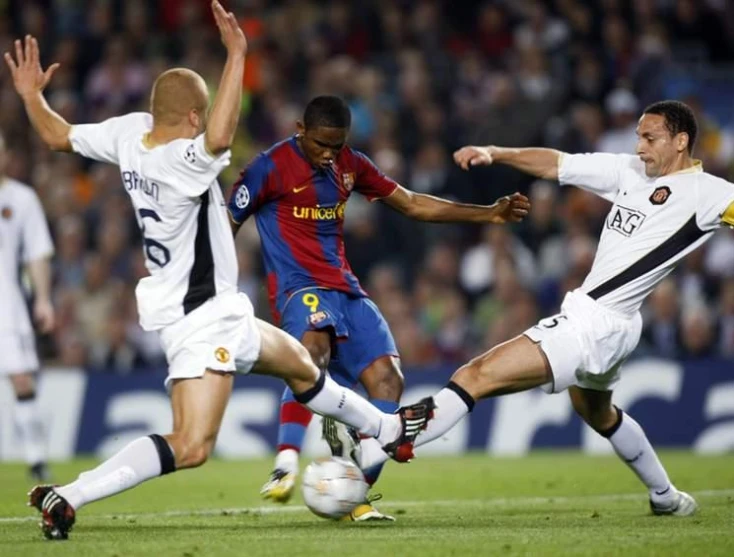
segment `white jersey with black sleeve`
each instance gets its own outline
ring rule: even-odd
[[[178,321],[216,295],[236,291],[237,263],[234,242],[217,176],[229,164],[230,151],[216,157],[206,152],[203,134],[193,139],[180,139],[149,149],[143,143],[144,135],[151,130],[153,123],[152,115],[145,113],[133,113],[99,123],[73,126],[70,135],[71,146],[76,153],[95,160],[118,165],[124,186],[131,199],[143,235],[146,264],[150,276],[142,279],[137,286],[136,293],[141,325],[145,330],[159,330]]]
[[[722,217],[734,200],[734,184],[704,172],[699,162],[687,170],[655,178],[647,178],[643,163],[637,156],[604,154],[597,153],[573,155],[563,154],[559,163],[559,182],[565,185],[574,185],[596,194],[613,203],[605,222],[591,270],[580,290],[604,306],[623,314],[631,315],[637,312],[645,298],[682,258],[705,242],[722,223]]]

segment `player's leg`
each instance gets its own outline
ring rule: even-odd
[[[10,378],[15,396],[14,416],[16,428],[20,435],[23,447],[25,460],[29,467],[29,474],[34,480],[43,482],[48,480],[48,474],[46,462],[46,442],[40,410],[38,406],[35,374],[28,372],[16,374],[11,374]]]
[[[173,432],[167,435],[154,434],[136,439],[110,458],[92,470],[81,473],[75,482],[59,487],[37,486],[30,494],[30,503],[43,513],[43,532],[49,539],[65,539],[75,519],[75,512],[87,504],[119,493],[136,486],[147,480],[182,469],[196,467],[204,463],[212,450],[233,385],[233,374],[214,372],[207,370],[201,378],[174,379],[171,388],[171,401],[173,413]]]
[[[470,361],[455,372],[447,386],[432,397],[423,400],[411,407],[421,408],[427,405],[433,413],[433,418],[416,439],[415,446],[420,446],[442,436],[472,410],[476,402],[483,398],[523,391],[553,382],[553,375],[545,354],[538,344],[523,334],[495,347]],[[364,440],[362,444],[361,465],[366,468],[387,461],[387,456],[372,440]]]
[[[343,377],[343,384],[362,384],[371,403],[383,412],[395,413],[398,409],[404,386],[404,381],[399,365],[398,351],[394,339],[387,323],[378,308],[370,299],[365,297],[357,298],[341,295],[341,312],[348,331],[348,336],[341,338],[337,345],[337,360],[332,373],[335,378]],[[344,457],[350,458],[355,450],[350,441],[353,436],[348,434],[340,424],[331,424],[324,420],[324,437],[332,447],[332,453],[341,446]],[[369,484],[373,485],[381,472],[382,464],[362,470]]]
[[[46,439],[37,397],[37,376],[33,372],[40,368],[32,332],[27,333],[13,333],[0,337],[0,375],[7,375],[11,382],[15,397],[14,410],[14,420],[16,429],[19,433],[24,452],[24,458],[29,467],[30,476],[38,481],[47,481],[46,456]]]
[[[368,298],[357,298],[342,296],[342,312],[350,334],[337,344],[337,365],[330,369],[336,379],[343,378],[345,384],[361,383],[371,403],[383,412],[395,413],[398,409],[404,386],[403,376],[400,370],[398,354],[394,339],[384,318],[375,304]],[[324,418],[324,437],[332,448],[332,454],[353,459],[359,465],[361,460],[359,438],[344,425]],[[394,518],[379,511],[373,504],[380,495],[371,495],[365,503],[357,506],[347,517],[354,521],[393,521]],[[372,487],[382,471],[383,463],[363,469],[366,480]]]
[[[651,507],[655,514],[671,514],[683,516],[693,514],[697,507],[695,500],[690,495],[679,491],[672,485],[666,472],[640,425],[628,414],[612,404],[612,391],[601,391],[572,386],[569,393],[573,407],[586,423],[598,433],[609,440],[616,453],[638,477],[648,489]]]
[[[288,462],[283,463],[291,465],[291,461],[295,456],[295,466],[297,470],[298,455],[301,451],[306,431],[312,417],[310,410],[297,402],[291,389],[286,386],[281,401],[280,418],[277,450],[279,454],[285,451],[295,453],[287,457]],[[309,353],[312,360],[320,370],[327,370],[331,354],[332,336],[329,331],[323,330],[316,331],[306,331],[300,341]]]
[[[267,499],[285,503],[290,499],[295,485],[295,481],[298,474],[299,456],[308,426],[312,418],[312,413],[308,408],[297,401],[292,390],[286,386],[281,400],[279,429],[274,468],[268,480],[261,489],[261,495]],[[327,369],[331,354],[332,336],[328,330],[308,330],[303,333],[301,342],[309,353],[313,362],[322,370]]]
[[[384,356],[377,359],[364,370],[360,376],[360,382],[363,386],[372,404],[385,413],[395,413],[399,407],[399,403],[404,387],[404,379],[399,366],[399,360],[393,356]],[[384,464],[379,464],[363,470],[366,480],[370,485],[374,485],[380,476]]]
[[[412,417],[407,421],[403,414],[388,415],[380,411],[363,398],[350,390],[340,386],[316,367],[306,349],[291,336],[267,323],[258,320],[261,337],[261,346],[259,359],[253,368],[253,372],[283,378],[293,391],[297,401],[307,406],[314,412],[334,418],[355,428],[363,435],[376,438],[379,443],[391,448],[396,460],[406,460],[412,456],[412,444],[418,432],[423,429],[430,418],[426,415]]]

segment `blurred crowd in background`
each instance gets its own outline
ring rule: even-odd
[[[482,2],[438,0],[307,1],[227,0],[224,5],[240,16],[249,44],[241,122],[230,168],[220,178],[227,191],[241,169],[259,151],[292,134],[307,100],[318,94],[340,94],[348,100],[354,117],[349,143],[367,153],[382,170],[409,189],[469,202],[488,203],[514,190],[529,194],[534,210],[526,222],[514,227],[433,225],[412,222],[378,203],[370,204],[355,194],[350,201],[345,223],[347,254],[355,271],[390,323],[406,366],[462,361],[519,333],[559,307],[564,291],[579,286],[590,267],[609,204],[577,189],[531,179],[507,168],[493,167],[464,172],[453,165],[451,152],[462,145],[547,146],[570,152],[598,151],[635,153],[635,122],[647,103],[666,98],[685,100],[695,109],[701,130],[696,153],[709,173],[734,179],[734,3],[726,0],[499,0]],[[7,174],[35,186],[44,204],[56,245],[54,300],[59,315],[56,332],[42,344],[47,361],[124,373],[165,364],[157,336],[138,327],[133,289],[137,280],[146,274],[137,224],[116,168],[49,151],[31,131],[6,69],[0,72],[0,126],[9,148]],[[215,93],[224,55],[209,14],[209,0],[0,0],[0,49],[9,50],[12,39],[28,32],[39,38],[43,61],[62,63],[46,93],[50,104],[72,123],[93,122],[128,111],[146,110],[151,82],[160,71],[179,64],[200,72]],[[679,358],[734,357],[734,234],[724,229],[702,249],[692,254],[653,294],[644,308],[645,327],[639,352]],[[256,231],[250,222],[237,238],[241,289],[251,297],[261,318],[269,318]]]

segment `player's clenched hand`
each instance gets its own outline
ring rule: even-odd
[[[492,165],[494,152],[496,148],[492,146],[487,147],[475,146],[465,146],[454,152],[454,162],[466,171],[472,166],[487,165]]]
[[[34,37],[26,35],[24,44],[19,40],[15,40],[15,60],[9,51],[4,54],[5,60],[11,72],[15,88],[21,97],[38,93],[46,87],[55,71],[59,68],[60,64],[54,63],[44,72],[40,64],[40,57],[38,43]]]
[[[54,328],[55,320],[55,313],[52,304],[47,300],[37,299],[34,304],[33,312],[34,316],[34,320],[40,332],[45,334],[50,332]]]
[[[211,5],[214,18],[220,33],[221,39],[228,52],[233,54],[238,53],[246,54],[247,50],[247,41],[243,32],[236,18],[232,12],[226,12],[218,0],[213,0]]]
[[[510,222],[519,222],[523,220],[528,213],[530,208],[530,203],[528,198],[521,194],[516,192],[511,195],[500,198],[492,205],[493,213],[489,221],[495,224],[504,224]]]

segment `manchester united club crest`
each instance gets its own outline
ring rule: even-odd
[[[228,363],[230,359],[230,353],[226,348],[222,347],[218,347],[215,351],[215,356],[217,360],[221,363]]]
[[[355,182],[355,173],[343,173],[342,176],[342,183],[344,187],[347,191],[351,191],[353,189]]]
[[[0,215],[3,219],[8,220],[10,220],[13,214],[13,212],[11,208],[7,206],[6,206],[1,209],[0,210]]]
[[[655,189],[651,195],[649,199],[653,205],[661,205],[665,203],[671,195],[671,189],[667,186],[660,186]]]

